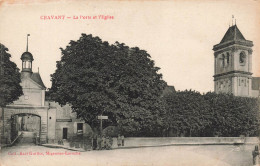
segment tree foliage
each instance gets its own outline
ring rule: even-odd
[[[237,97],[230,94],[217,94],[210,92],[204,95],[205,100],[211,105],[211,110],[213,114],[212,126],[210,131],[212,131],[211,135],[216,134],[220,136],[238,136],[243,135],[256,136],[259,131],[259,124],[260,126],[259,120],[260,116],[259,115],[259,99],[255,98],[243,97]]]
[[[203,97],[199,92],[188,90],[184,91],[180,91],[164,96],[165,106],[166,104],[167,115],[166,119],[165,119],[168,125],[166,128],[167,130],[172,129],[174,129],[176,136],[182,136],[180,135],[187,136],[199,136],[205,129],[207,127],[211,125],[211,122],[212,114],[210,110],[210,105],[205,101]]]
[[[93,127],[97,127],[100,123],[97,119],[97,115],[108,115],[110,119],[104,123],[116,125],[127,134],[131,135],[131,133],[139,134],[153,135],[163,124],[162,116],[163,112],[160,97],[166,84],[162,79],[162,75],[158,73],[159,68],[155,66],[154,61],[150,60],[150,55],[144,50],[139,49],[138,47],[130,48],[122,43],[117,42],[111,45],[107,42],[103,42],[100,38],[90,35],[82,34],[79,40],[70,42],[68,46],[64,49],[61,48],[62,56],[61,60],[57,62],[57,68],[54,74],[51,75],[52,85],[50,90],[51,98],[61,104],[69,103],[77,114],[77,116],[83,119]]]
[[[20,85],[21,79],[20,75],[19,70],[14,62],[10,61],[11,54],[7,53],[8,49],[4,45],[0,43],[0,107],[3,107],[11,103],[16,100],[23,94],[22,89],[22,88]]]
[[[183,135],[188,136],[234,136],[234,137],[242,135],[255,136],[259,133],[259,99],[255,98],[241,97],[237,97],[230,94],[218,94],[209,92],[203,95],[197,92],[193,91],[189,91],[180,91],[163,97],[166,106],[167,114],[168,115],[165,120],[166,124],[165,128],[169,130],[173,130],[175,136],[179,136]]]

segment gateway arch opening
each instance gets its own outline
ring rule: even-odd
[[[11,140],[13,141],[19,136],[17,143],[22,144],[34,144],[37,142],[37,138],[39,138],[41,131],[41,117],[37,115],[28,113],[23,113],[19,114],[16,114],[11,116]]]

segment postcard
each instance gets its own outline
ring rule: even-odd
[[[93,1],[83,0],[1,0],[0,5],[0,66],[1,155],[0,165],[7,166],[21,165],[32,166],[72,165],[99,166],[107,165],[134,166],[191,166],[246,166],[259,164],[259,138],[260,54],[260,1],[246,0],[219,1],[211,0],[164,0],[140,1],[108,0]]]

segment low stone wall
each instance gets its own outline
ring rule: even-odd
[[[128,147],[148,146],[173,145],[179,145],[177,144],[183,145],[181,144],[188,145],[201,145],[214,144],[218,145],[231,144],[238,144],[242,143],[249,144],[258,144],[260,140],[256,137],[207,137],[127,137],[129,138],[125,138],[125,146]],[[113,147],[117,147],[117,140],[115,137],[113,140]]]

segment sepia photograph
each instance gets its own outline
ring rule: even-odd
[[[191,0],[97,0],[0,0],[0,166],[116,166],[260,166],[259,144],[260,136],[260,0],[254,0],[199,0],[195,1]]]

